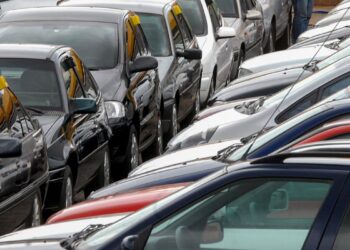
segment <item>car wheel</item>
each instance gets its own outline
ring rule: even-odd
[[[130,131],[128,147],[127,147],[126,166],[127,174],[134,169],[140,164],[141,160],[141,155],[139,149],[138,137],[134,126],[131,126]]]
[[[235,67],[235,62],[234,57],[235,59],[234,54],[232,59],[230,73],[228,80],[230,80],[226,83],[226,87],[229,82],[229,81],[233,81],[238,75],[239,68],[240,64],[240,61],[237,62],[237,67]],[[238,60],[240,59],[239,57]]]
[[[197,90],[196,95],[195,105],[194,109],[195,115],[199,113],[201,108],[200,101],[200,92],[201,91]]]
[[[40,193],[38,192],[35,196],[33,202],[32,208],[32,212],[31,227],[35,227],[41,225],[42,223],[42,212],[41,214],[42,207]]]
[[[72,205],[73,203],[73,185],[72,174],[70,169],[71,168],[67,166],[65,175],[61,191],[60,203],[60,207],[61,209],[66,208]]]
[[[212,77],[211,80],[210,84],[209,89],[208,95],[206,103],[207,103],[210,98],[214,95],[215,89],[215,72],[214,72]],[[198,99],[199,98],[196,98],[196,102]],[[196,112],[196,115],[198,112],[200,111]]]
[[[291,16],[288,24],[283,34],[283,35],[279,40],[277,45],[278,49],[282,49],[280,50],[287,49],[291,44],[291,27],[292,29],[291,22]]]
[[[266,54],[267,53],[274,52],[276,48],[276,39],[275,28],[273,24],[271,24],[271,28],[268,39],[268,42],[264,50]]]
[[[163,140],[163,134],[162,121],[161,116],[162,118],[160,111],[157,118],[157,126],[156,137],[155,141],[151,147],[152,152],[151,153],[152,156],[158,156],[162,154],[163,152],[164,147]]]
[[[177,135],[179,126],[178,121],[177,105],[175,102],[172,106],[172,112],[171,121],[171,125],[170,132],[171,138]]]

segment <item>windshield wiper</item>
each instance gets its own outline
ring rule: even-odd
[[[216,156],[211,159],[215,160],[222,160],[226,159],[229,156],[235,151],[242,146],[244,145],[240,143],[236,143],[232,145],[231,145],[226,148],[219,151],[218,151]]]
[[[31,112],[36,114],[40,114],[41,115],[45,113],[41,110],[40,109],[29,106],[27,106],[24,108]]]
[[[108,226],[109,224],[104,225],[102,224],[91,224],[81,231],[77,233],[76,233],[69,237],[61,241],[60,242],[60,246],[68,250],[74,250],[75,248],[81,240],[83,240],[90,236],[92,234]]]

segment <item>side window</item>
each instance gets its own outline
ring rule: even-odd
[[[345,217],[344,217],[339,231],[338,232],[335,242],[332,249],[335,250],[345,250],[349,249],[350,241],[349,234],[350,236],[350,208],[348,208],[348,210],[346,213]]]
[[[168,15],[168,19],[171,29],[173,39],[174,43],[176,49],[184,50],[185,48],[185,47],[182,35],[179,28],[178,24],[174,15],[171,10]]]
[[[250,10],[254,9],[256,5],[255,1],[253,0],[246,0],[247,5],[247,9]]]
[[[136,36],[135,31],[129,19],[125,22],[126,30],[125,28],[126,32],[126,52],[127,60],[133,61],[139,53],[138,46],[137,48]]]
[[[85,69],[81,61],[79,60],[73,55],[72,57],[75,63],[75,65],[74,69],[64,70],[63,62],[61,63],[62,73],[65,85],[67,92],[68,98],[72,99],[73,98],[81,98],[85,97],[85,94],[78,81],[79,79],[82,84],[84,82],[85,74]]]
[[[191,205],[166,219],[154,227],[144,249],[196,249],[201,250],[214,249],[218,250],[241,249],[253,249],[257,250],[276,249],[284,249],[287,244],[289,250],[295,250],[302,249],[318,213],[328,195],[332,182],[319,180],[277,179],[255,179],[240,181]]]
[[[247,13],[248,9],[247,5],[246,0],[240,0],[240,3],[243,15],[245,15]]]
[[[283,114],[278,117],[278,123],[281,123],[289,119],[302,112],[316,103],[317,97],[317,93],[312,94],[312,95],[305,98],[298,102],[293,106],[289,109]]]
[[[178,13],[177,18],[179,25],[181,28],[184,41],[187,46],[192,42],[193,38],[192,33],[183,15],[184,14],[179,14]]]
[[[137,45],[136,45],[139,50],[140,54],[147,54],[148,52],[148,46],[146,38],[142,29],[139,24],[135,27],[136,31],[136,41]]]
[[[339,81],[324,88],[322,92],[321,99],[322,100],[328,97],[345,88],[349,86],[350,84],[350,78],[348,77]]]
[[[212,5],[210,5],[209,4],[208,9],[211,19],[212,24],[215,32],[216,31],[220,28],[220,25],[221,27],[219,16],[218,17]]]

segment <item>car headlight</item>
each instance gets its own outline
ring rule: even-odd
[[[199,145],[208,143],[209,141],[212,137],[217,129],[217,127],[213,128],[209,128],[199,132],[189,135],[189,133],[185,133],[183,134],[181,133],[172,140],[170,141],[168,145],[167,152],[172,152],[181,149]]]
[[[249,75],[253,73],[251,70],[245,68],[241,68],[239,69],[238,78],[243,77]]]
[[[107,101],[109,102],[105,102],[105,106],[108,118],[111,119],[116,118],[120,118],[125,117],[125,108],[123,104],[119,102],[111,101]]]

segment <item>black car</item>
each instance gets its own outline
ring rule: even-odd
[[[198,98],[201,80],[201,53],[195,36],[189,26],[182,12],[178,11],[180,7],[176,1],[172,0],[153,0],[151,5],[147,1],[131,0],[127,1],[123,0],[94,0],[80,1],[70,0],[62,3],[61,6],[85,6],[124,9],[134,11],[140,16],[141,22],[141,26],[145,33],[150,48],[151,54],[157,58],[159,64],[158,68],[162,92],[162,99],[161,106],[163,111],[162,115],[163,123],[163,131],[168,139],[176,135],[179,129],[179,125],[188,117],[192,119],[191,115],[199,110],[199,98]]]
[[[63,44],[75,49],[95,78],[104,98],[110,126],[113,133],[110,150],[113,165],[120,165],[116,174],[123,174],[138,165],[141,153],[147,149],[152,149],[156,155],[162,151],[161,92],[157,68],[158,62],[154,57],[150,57],[150,52],[140,22],[140,18],[131,11],[102,8],[80,7],[47,7],[10,11],[1,16],[0,23],[0,43],[28,43]],[[123,168],[120,167],[121,163],[125,164]]]
[[[8,233],[23,228],[40,225],[41,224],[43,204],[46,194],[49,175],[47,153],[42,129],[36,120],[32,120],[30,116],[22,106],[20,101],[8,86],[4,77],[0,75],[0,176],[0,234]]]
[[[47,144],[50,179],[46,206],[47,210],[56,210],[73,204],[74,194],[84,190],[87,195],[92,191],[109,183],[110,158],[108,145],[109,137],[109,130],[107,122],[107,117],[101,94],[90,72],[86,69],[74,50],[65,46],[42,45],[32,45],[1,44],[0,49],[0,71],[7,79],[12,89],[32,115],[39,121],[45,134],[45,140]]]

